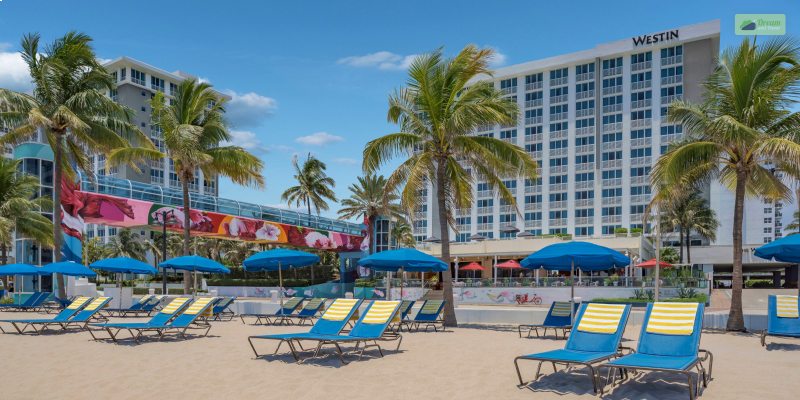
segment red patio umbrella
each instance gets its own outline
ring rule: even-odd
[[[636,267],[645,268],[654,268],[656,265],[656,259],[654,258],[643,262],[636,265]],[[669,263],[662,261],[661,260],[658,264],[660,268],[666,268],[673,267],[673,265]]]
[[[464,271],[481,271],[485,269],[482,265],[476,262],[470,262],[470,263],[463,267],[459,267],[459,270]]]
[[[502,263],[496,264],[497,269],[498,268],[509,269],[522,269],[522,266],[517,261],[512,259],[513,260],[509,260]]]

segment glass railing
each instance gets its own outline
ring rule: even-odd
[[[299,213],[295,211],[287,210],[196,193],[190,193],[191,207],[198,210],[228,214],[232,215],[312,228],[356,235],[361,235],[364,225],[339,220]],[[104,194],[152,202],[159,204],[179,207],[183,205],[182,191],[178,188],[173,188],[105,176],[99,176],[93,181],[87,176],[80,174],[80,186],[82,191]]]
[[[562,277],[515,277],[511,278],[507,277],[495,280],[491,278],[459,278],[453,286],[466,287],[569,287],[573,282],[570,278]],[[654,288],[654,278],[623,277],[583,277],[574,279],[575,287],[599,287]],[[660,288],[708,288],[708,280],[704,278],[672,278],[666,277],[660,279]]]

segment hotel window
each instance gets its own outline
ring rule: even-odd
[[[652,112],[649,108],[645,110],[633,111],[631,113],[631,119],[632,121],[648,119],[652,118]]]
[[[538,123],[541,123],[541,118],[543,114],[543,112],[542,108],[537,108],[533,109],[530,109],[525,111],[525,113],[526,123],[531,124],[535,123],[536,122],[531,119],[538,118],[539,118]]]
[[[493,216],[491,215],[482,215],[477,217],[477,223],[480,224],[489,224],[493,223]]]
[[[567,95],[568,93],[568,87],[557,87],[555,88],[551,88],[550,91],[550,97],[551,99],[557,96]]]
[[[771,224],[773,221],[774,220],[770,217],[766,218],[764,218],[764,223],[769,224]]]
[[[592,127],[594,126],[594,118],[588,118],[586,119],[580,119],[576,120],[576,129]]]
[[[568,211],[566,210],[554,210],[549,212],[549,218],[552,219],[564,219],[568,218]]]
[[[165,91],[165,83],[164,79],[158,78],[154,76],[151,76],[151,88],[158,91],[163,92]]]
[[[764,208],[764,213],[767,214],[771,214],[772,212],[772,208]]]
[[[512,223],[516,222],[516,214],[500,214],[499,217],[499,222],[502,224]]]
[[[551,150],[552,149],[556,149],[567,148],[568,146],[568,140],[566,139],[562,139],[564,140],[560,140],[550,141],[549,145]]]
[[[611,235],[615,234],[616,229],[620,228],[622,226],[618,225],[611,225],[609,226],[603,226],[602,229],[602,234],[605,235]]]
[[[531,108],[529,107],[541,106],[543,98],[543,91],[535,91],[533,92],[529,92],[525,94],[526,107]]]
[[[561,68],[563,69],[559,69],[551,71],[550,72],[550,79],[555,79],[564,78],[568,77],[568,68]]]
[[[648,52],[636,54],[631,55],[631,64],[644,63],[642,62],[652,61],[652,52]]]
[[[505,187],[509,189],[516,189],[517,187],[517,181],[515,180],[504,180],[502,182]],[[501,205],[503,201],[501,198]]]
[[[178,87],[178,85],[174,83],[170,82],[169,86],[170,88],[170,95],[173,96],[177,95]]]
[[[768,234],[772,233],[772,227],[764,227],[763,230],[763,232]]]
[[[501,90],[506,89],[510,89],[508,90],[514,89],[515,91],[517,84],[517,78],[512,78],[508,79],[505,79],[500,81],[500,86]]]
[[[586,227],[576,227],[575,230],[575,236],[592,236],[594,233],[594,228],[590,226]]]
[[[648,184],[644,186],[632,186],[631,189],[631,194],[632,196],[641,195],[647,195],[651,194],[651,188]]]
[[[537,142],[539,143],[534,143],[526,144],[525,147],[526,152],[531,153],[539,151],[542,151],[543,145],[541,142]]]
[[[603,133],[602,138],[603,143],[608,143],[622,140],[622,132],[617,132],[615,133],[604,134]]]
[[[579,83],[575,85],[576,89],[576,94],[580,94],[586,92],[594,90],[595,85],[593,81],[589,82]]]
[[[488,183],[484,182],[479,182],[481,183],[478,183],[476,188],[478,192],[491,190]]]
[[[650,91],[644,91],[640,92],[635,92],[631,94],[631,100],[632,102],[641,101],[647,100],[652,98],[652,92]]]
[[[549,230],[549,234],[552,235],[566,235],[567,233],[567,228],[552,228]]]
[[[549,177],[549,183],[552,185],[560,184],[564,184],[568,183],[568,176],[566,175],[553,175]]]
[[[534,74],[528,75],[525,78],[526,84],[528,84],[539,83],[543,81],[543,73],[538,73]]]
[[[646,129],[635,130],[631,131],[631,139],[639,139],[650,138],[652,135],[651,129],[648,128]]]
[[[637,83],[651,81],[652,79],[652,74],[651,70],[646,72],[636,73],[631,75],[631,82],[635,88]]]
[[[602,171],[602,179],[606,180],[607,179],[617,179],[622,178],[622,170],[604,170],[606,171]]]
[[[594,209],[592,208],[588,208],[584,209],[576,209],[575,212],[575,217],[578,218],[584,218],[593,217],[594,215]]]
[[[562,122],[554,123],[550,124],[550,131],[551,133],[561,131],[566,131],[568,128],[568,123],[566,121]]]
[[[622,215],[622,209],[621,205],[616,207],[603,207],[601,211],[602,211],[602,216],[617,216]]]
[[[623,85],[622,81],[622,77],[616,77],[614,78],[609,78],[603,79],[603,88],[609,88]]]
[[[455,238],[456,242],[462,243],[467,242],[470,240],[470,235],[467,231],[467,233],[457,233]]]
[[[683,90],[682,86],[678,85],[680,86],[662,87],[661,90],[661,97],[674,96],[680,96],[683,94]]]
[[[587,64],[579,65],[575,66],[576,74],[587,74],[591,72],[594,72],[595,67],[595,63],[589,63]]]
[[[661,71],[661,76],[662,78],[667,77],[679,76],[683,74],[683,66],[677,66],[675,67],[662,68]]]
[[[576,103],[576,111],[589,110],[591,110],[595,108],[594,100],[589,100],[585,101],[581,101]]]
[[[122,68],[120,71],[120,81],[125,81],[126,79],[126,73],[127,69],[126,68]]]
[[[568,111],[568,104],[561,104],[559,105],[555,105],[550,107],[550,115],[552,116],[556,114],[567,113]]]
[[[516,139],[517,135],[517,133],[516,129],[512,129],[514,130],[508,130],[500,131],[500,139]]]
[[[114,82],[117,82],[118,80],[118,75],[117,71],[115,71],[111,73],[111,76]]]
[[[578,200],[586,200],[593,199],[594,197],[594,191],[579,191],[575,192],[575,199]]]
[[[633,149],[631,151],[631,158],[633,158],[648,157],[652,155],[652,150],[649,146],[645,148],[641,148]]]
[[[763,239],[763,243],[770,243],[772,240],[772,238],[770,237],[764,237]]]
[[[617,57],[619,58],[607,59],[602,61],[603,70],[606,70],[615,68],[622,67],[622,57]]]
[[[536,186],[540,186],[542,183],[542,178],[540,177],[533,179],[525,179],[525,186],[527,187]]]
[[[662,136],[669,135],[678,134],[682,134],[682,125],[665,125],[660,127],[660,133]]]
[[[589,154],[587,155],[578,155],[577,154],[575,163],[578,164],[585,164],[592,163],[595,161],[594,156],[594,154]]]
[[[611,115],[607,115],[603,116],[603,125],[607,125],[611,124],[620,123],[622,122],[622,114],[613,114]]]
[[[614,151],[610,152],[603,152],[602,155],[602,161],[606,161],[621,160],[622,158],[622,151]]]
[[[477,202],[477,206],[480,208],[485,207],[492,207],[493,205],[493,199],[479,199]]]
[[[622,95],[617,95],[619,96],[614,96],[604,97],[603,100],[603,106],[605,107],[607,106],[620,105],[623,103],[623,99]]]
[[[550,161],[550,167],[568,166],[568,158],[566,157],[560,157],[558,158],[551,158]]]
[[[650,174],[651,168],[652,167],[634,167],[636,168],[631,168],[631,177],[633,177],[646,176]]]
[[[131,78],[132,82],[138,84],[142,86],[146,86],[146,74],[143,72],[131,68]]]
[[[561,193],[551,193],[549,196],[549,201],[552,202],[558,202],[567,201],[568,199],[568,193],[564,192],[559,192]]]
[[[525,221],[540,221],[542,218],[542,213],[540,212],[529,212],[524,214]]]
[[[533,204],[542,203],[542,195],[529,195],[525,196],[525,204]]]
[[[470,225],[471,223],[471,217],[457,217],[456,220],[456,225]]]
[[[646,206],[647,205],[632,205],[630,208],[631,211],[629,212],[632,214],[642,214],[645,212]]]
[[[543,128],[540,124],[539,126],[527,127],[525,129],[525,133],[526,137],[538,134],[542,134],[543,130]]]
[[[588,136],[584,137],[577,137],[575,140],[575,144],[576,146],[580,146],[593,145],[595,142],[595,137],[593,136]]]
[[[587,182],[594,181],[594,172],[584,172],[586,173],[581,173],[575,174],[575,181],[578,182]]]
[[[679,46],[661,49],[661,56],[662,60],[664,58],[678,56],[683,54],[682,47],[682,45],[679,45]]]

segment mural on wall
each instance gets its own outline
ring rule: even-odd
[[[345,252],[356,251],[365,251],[369,245],[365,230],[361,236],[310,228],[199,210],[190,210],[188,217],[190,221],[192,235],[238,240],[253,241],[264,243],[287,244],[292,246]],[[79,243],[87,223],[123,227],[160,226],[165,212],[171,212],[174,217],[167,223],[167,229],[180,232],[187,217],[182,208],[158,204],[146,201],[80,191],[77,184],[64,180],[62,184],[62,195],[61,208],[63,219],[62,225],[66,236],[77,239]],[[70,253],[80,254],[79,250],[72,249]],[[67,240],[72,247],[76,240]]]

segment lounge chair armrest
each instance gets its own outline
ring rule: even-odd
[[[632,354],[636,352],[633,348],[625,346],[619,346],[618,351],[621,354],[625,355]]]

